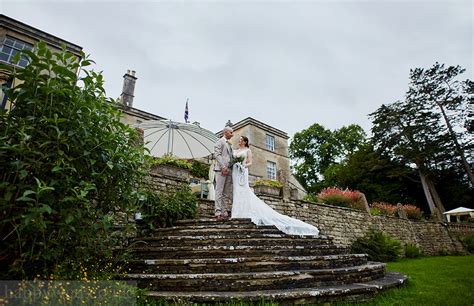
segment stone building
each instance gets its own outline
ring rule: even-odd
[[[255,119],[248,117],[232,125],[234,132],[234,136],[231,140],[233,148],[237,148],[240,136],[246,136],[249,140],[249,145],[253,154],[253,164],[249,171],[250,180],[253,181],[257,179],[268,179],[273,180],[288,181],[289,177],[288,138],[287,133]],[[223,131],[217,133],[218,137],[222,137]]]
[[[46,43],[48,47],[55,51],[60,51],[63,45],[79,59],[81,58],[82,47],[28,25],[4,15],[0,14],[0,63],[13,65],[12,61],[15,55],[20,51],[24,49],[31,50],[37,42],[42,41]],[[9,88],[14,87],[18,85],[18,80],[12,78],[6,70],[0,71],[0,85],[5,85]],[[0,91],[0,109],[10,109],[11,105],[4,93]],[[15,65],[18,67],[25,67],[28,63],[26,58],[21,58],[19,62]]]

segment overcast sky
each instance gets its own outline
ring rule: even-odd
[[[236,122],[250,116],[286,132],[291,136],[316,122],[332,130],[354,123],[360,125],[368,132],[372,126],[367,115],[383,104],[402,99],[407,89],[409,69],[419,67],[431,67],[436,61],[450,65],[460,65],[467,69],[462,78],[473,78],[473,1],[290,1],[55,1],[0,0],[0,11],[8,16],[81,46],[96,62],[95,70],[103,71],[108,96],[118,97],[122,89],[123,75],[127,69],[137,70],[137,79],[134,107],[168,118],[183,121],[185,102],[188,97],[190,119],[215,132],[223,128],[227,120]]]

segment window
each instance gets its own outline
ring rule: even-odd
[[[274,136],[270,135],[267,134],[266,137],[266,148],[271,151],[275,151],[275,140]]]
[[[269,161],[267,161],[267,178],[273,180],[277,179],[276,178],[276,163]]]
[[[20,51],[24,49],[32,50],[32,45],[22,41],[6,36],[0,45],[0,61],[12,64],[11,63],[14,56]],[[28,63],[27,57],[22,56],[19,61],[16,65],[21,67],[25,67]]]

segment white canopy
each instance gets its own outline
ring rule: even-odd
[[[462,216],[469,216],[472,218],[474,218],[474,209],[467,208],[463,207],[458,207],[458,208],[442,213],[445,214],[449,223],[451,221],[450,218],[451,216],[455,216],[456,217],[456,221],[459,222],[460,221],[459,217]]]

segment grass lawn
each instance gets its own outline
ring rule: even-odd
[[[362,304],[365,305],[474,305],[474,255],[463,256],[424,257],[417,259],[405,259],[395,262],[387,264],[387,270],[404,274],[409,277],[408,283],[400,288],[391,290],[378,295],[369,303]]]

